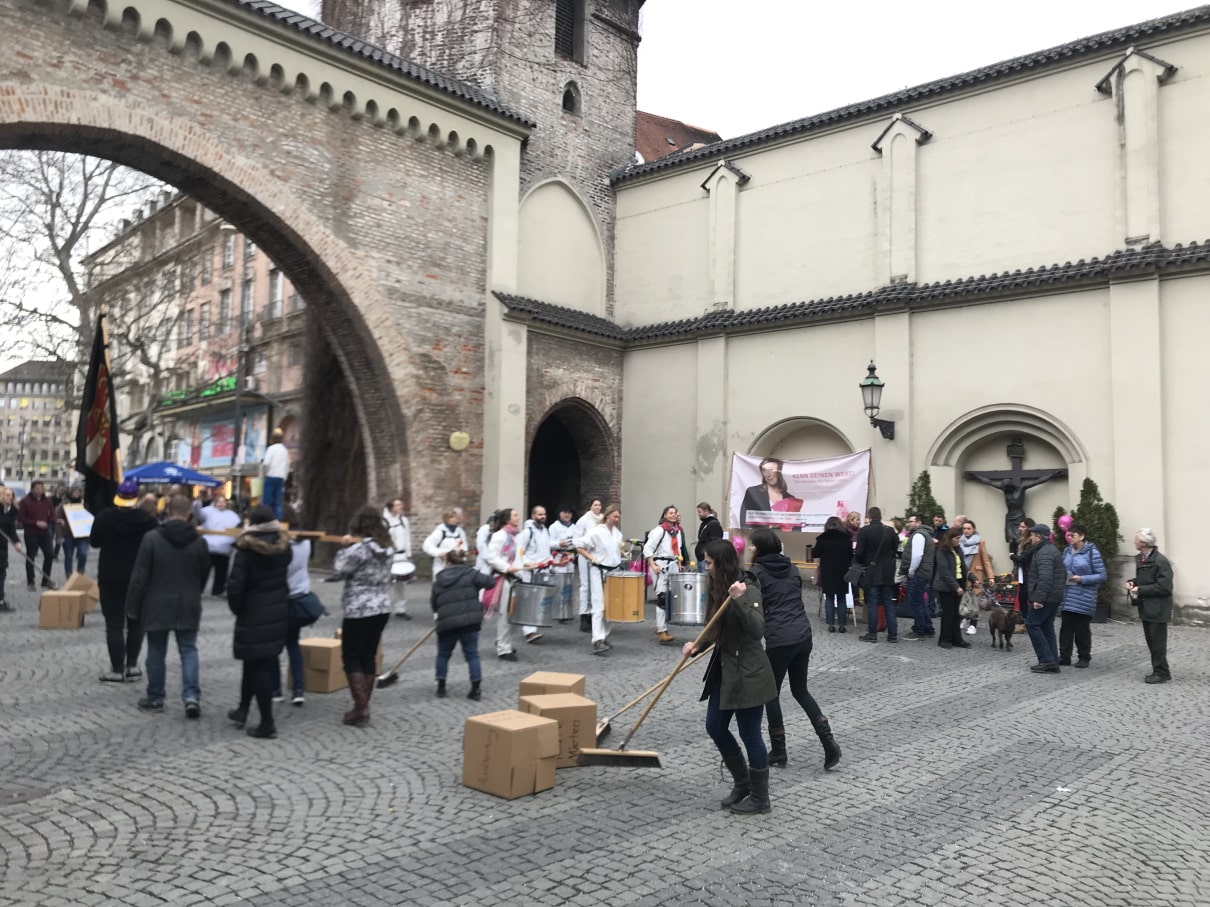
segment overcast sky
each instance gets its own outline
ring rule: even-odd
[[[1023,0],[995,4],[978,0],[870,0],[822,3],[815,0],[647,0],[644,9],[639,64],[639,109],[715,130],[726,138],[750,132],[1098,33],[1191,8],[1197,4],[1179,0]]]

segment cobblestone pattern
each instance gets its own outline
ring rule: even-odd
[[[799,905],[1204,905],[1210,902],[1205,817],[1210,811],[1204,746],[1210,735],[1206,631],[1181,627],[1170,630],[1173,684],[1144,686],[1148,655],[1138,625],[1096,625],[1092,668],[1032,676],[1030,646],[1022,636],[1013,654],[991,650],[986,635],[971,637],[974,649],[946,652],[929,643],[862,644],[852,635],[817,633],[811,684],[845,751],[838,770],[829,774],[805,717],[785,695],[790,766],[773,772],[771,816],[741,819],[716,809],[725,787],[702,725],[699,666],[673,685],[633,743],[660,752],[663,769],[560,769],[555,790],[509,802],[459,786],[461,726],[468,715],[514,706],[517,681],[536,668],[587,673],[587,693],[608,713],[674,666],[679,650],[655,645],[651,609],[644,625],[615,625],[611,657],[593,658],[575,624],[554,626],[514,664],[498,661],[484,642],[484,702],[467,702],[465,664],[456,655],[450,670],[451,699],[433,697],[432,643],[403,666],[398,684],[373,696],[373,725],[353,730],[339,724],[348,694],[310,695],[304,708],[279,707],[279,739],[259,742],[238,732],[222,717],[237,695],[238,665],[230,659],[231,618],[222,602],[207,598],[201,636],[203,717],[194,723],[182,717],[175,655],[170,653],[167,713],[150,717],[134,708],[143,685],[107,686],[95,681],[105,664],[102,620],[94,613],[81,631],[39,631],[32,593],[9,584],[18,613],[0,616],[0,905],[634,904]],[[390,663],[428,628],[424,586],[412,586],[410,608],[417,619],[388,626],[383,654]],[[629,725],[623,718],[605,745],[618,745]],[[336,612],[308,633],[330,635]],[[334,605],[339,586],[315,586]]]

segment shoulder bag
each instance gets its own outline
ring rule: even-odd
[[[849,584],[855,586],[862,586],[866,572],[869,568],[876,565],[886,538],[886,533],[884,532],[880,540],[874,557],[868,564],[862,565],[856,563],[851,566],[844,576],[844,581]]]

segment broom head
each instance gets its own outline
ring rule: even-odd
[[[377,676],[376,689],[384,689],[394,684],[398,679],[398,671],[394,671],[387,674]]]
[[[611,724],[609,719],[603,719],[596,725],[596,742],[599,746],[604,739],[609,736],[611,729]]]
[[[658,752],[652,751],[618,750],[592,748],[583,748],[577,758],[577,765],[584,766],[645,767],[662,768]]]

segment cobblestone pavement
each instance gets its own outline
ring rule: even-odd
[[[231,618],[223,602],[207,598],[201,640],[204,717],[187,722],[175,697],[179,682],[174,652],[169,655],[169,707],[164,715],[143,715],[134,707],[143,685],[110,686],[96,682],[105,665],[102,619],[95,612],[81,631],[39,631],[33,594],[9,583],[19,613],[0,618],[0,904],[247,905],[510,904],[1170,905],[1210,905],[1209,635],[1201,629],[1171,629],[1172,684],[1146,686],[1147,654],[1139,626],[1095,626],[1093,667],[1052,676],[1030,675],[1031,648],[1020,635],[1014,653],[992,651],[982,631],[971,650],[944,651],[927,642],[870,645],[817,627],[811,686],[845,750],[839,770],[827,774],[808,722],[785,693],[791,765],[773,773],[771,816],[734,817],[716,808],[726,789],[703,728],[699,665],[674,686],[635,738],[635,746],[659,751],[665,767],[560,769],[555,790],[509,802],[463,788],[458,782],[462,723],[467,715],[514,706],[518,680],[536,668],[587,673],[587,694],[611,712],[673,667],[679,650],[655,645],[651,608],[646,624],[616,626],[610,658],[594,658],[576,624],[554,626],[514,664],[498,661],[484,638],[485,701],[471,704],[461,655],[451,664],[451,699],[433,697],[432,643],[404,666],[399,684],[374,696],[371,728],[341,727],[348,694],[309,695],[304,708],[279,707],[279,739],[251,740],[223,719],[237,694],[238,666],[230,657]],[[414,621],[391,621],[384,646],[388,662],[427,629],[426,586],[412,587]],[[310,632],[329,636],[338,621],[329,615]],[[340,587],[317,585],[334,602]]]

